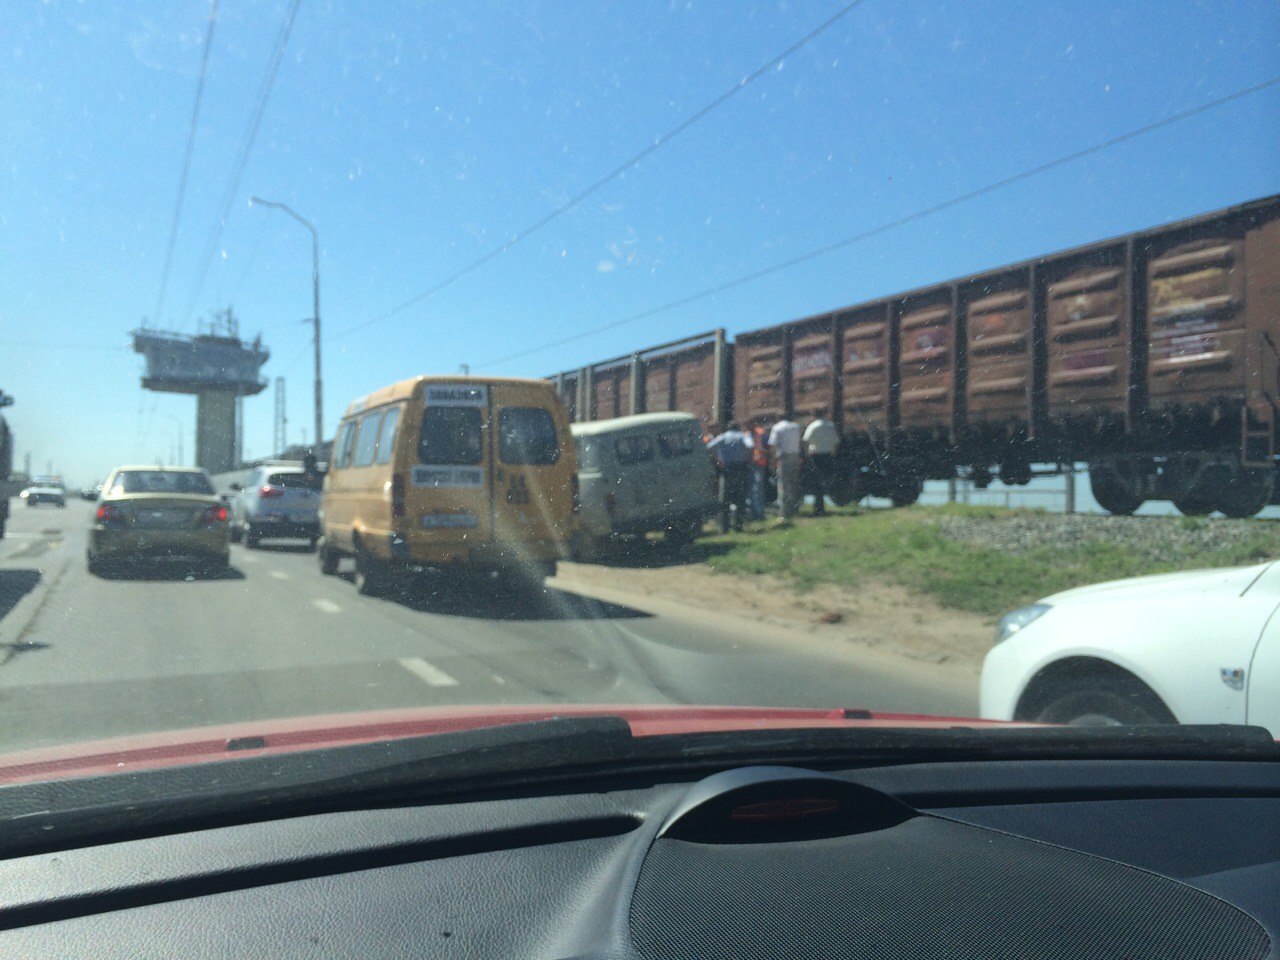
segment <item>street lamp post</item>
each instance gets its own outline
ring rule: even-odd
[[[313,256],[313,319],[314,357],[314,417],[315,441],[317,448],[323,436],[322,374],[321,361],[321,334],[318,232],[312,223],[285,204],[251,196],[249,203],[280,210],[290,216],[309,230],[312,236]]]

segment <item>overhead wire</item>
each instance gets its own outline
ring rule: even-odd
[[[219,213],[202,256],[196,282],[186,305],[184,316],[189,318],[202,291],[237,195],[241,178],[247,166],[277,75],[302,0],[294,0],[277,35],[276,43],[260,86],[257,101],[241,142],[241,146],[219,208]]]
[[[932,205],[805,253],[733,279],[602,325],[482,363],[476,367],[493,367],[572,343],[688,305],[805,263],[854,244],[936,214],[1083,158],[1100,152],[1280,84],[1280,75],[1142,126]]]
[[[218,0],[211,0],[211,3],[197,84],[187,136],[179,183],[155,309],[155,321],[157,325],[161,324],[171,271],[175,247],[183,211],[190,167],[214,33],[217,20]]]
[[[767,74],[782,62],[818,37],[867,0],[852,0],[833,15],[757,69],[743,78],[675,126],[657,137],[647,146],[625,160],[540,218],[519,230],[508,240],[419,293],[358,324],[335,332],[333,338],[345,336],[384,321],[420,303],[490,262],[575,207],[709,115],[756,80]]]

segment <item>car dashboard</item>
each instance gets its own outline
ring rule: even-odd
[[[909,764],[826,771],[774,766],[733,768],[691,781],[583,784],[571,792],[332,812],[55,850],[0,860],[0,957],[541,957],[695,958],[807,957],[1096,957],[1254,959],[1271,956],[1280,928],[1280,771],[1273,762],[1040,760]]]

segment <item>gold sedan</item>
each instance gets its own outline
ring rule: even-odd
[[[128,466],[116,468],[105,483],[95,509],[86,560],[91,573],[100,574],[115,562],[154,560],[193,562],[212,574],[226,570],[229,562],[229,536],[227,509],[216,494],[208,474],[201,469],[148,466]]]

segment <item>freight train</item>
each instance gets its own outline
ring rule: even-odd
[[[841,429],[839,500],[878,496],[904,506],[918,499],[925,479],[947,479],[962,471],[981,487],[995,480],[1018,486],[1067,464],[1087,462],[1092,493],[1113,514],[1130,514],[1148,500],[1170,500],[1182,513],[1250,517],[1269,503],[1280,503],[1276,456],[1280,397],[1280,200],[1280,194],[1185,220],[727,338],[722,329],[557,374],[553,378],[576,421],[649,411],[682,410],[698,414],[710,430],[727,420],[768,424],[790,409],[801,421],[824,413]]]

